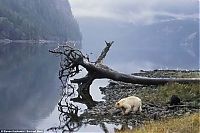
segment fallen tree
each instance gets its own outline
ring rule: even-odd
[[[61,57],[59,74],[59,78],[62,83],[62,97],[58,104],[58,109],[60,113],[59,119],[60,121],[60,127],[53,127],[48,130],[52,130],[75,131],[79,129],[82,125],[80,121],[84,118],[78,116],[78,112],[79,108],[68,102],[68,97],[72,101],[81,103],[85,104],[89,108],[95,106],[96,102],[92,98],[89,92],[90,90],[90,86],[95,79],[101,79],[105,78],[110,79],[117,81],[121,81],[127,83],[139,84],[148,85],[158,85],[167,83],[171,82],[186,83],[200,83],[200,78],[151,78],[131,75],[118,72],[114,70],[103,64],[103,61],[113,43],[114,42],[106,42],[106,47],[102,51],[99,57],[94,62],[90,61],[89,56],[84,54],[78,49],[72,47],[68,45],[61,45],[53,50],[49,50],[50,52],[55,54]],[[77,79],[73,78],[78,74],[81,73],[82,69],[86,69],[87,73],[84,77]],[[78,96],[74,98],[70,98],[74,93],[75,87],[73,83],[78,84]],[[104,128],[103,124],[101,128]]]
[[[59,77],[63,83],[65,85],[68,81],[68,79],[73,77],[81,71],[80,66],[81,66],[86,69],[88,73],[84,77],[77,79],[72,79],[71,82],[73,83],[77,83],[79,87],[78,90],[82,91],[86,91],[89,92],[89,88],[92,83],[95,79],[101,79],[105,78],[110,79],[117,81],[121,81],[127,83],[139,84],[150,85],[155,85],[164,84],[169,82],[188,83],[200,83],[200,78],[151,78],[138,76],[130,75],[118,72],[110,68],[102,63],[104,58],[106,57],[106,55],[113,43],[113,41],[111,42],[106,42],[106,46],[102,51],[100,55],[96,61],[95,62],[91,62],[88,55],[83,55],[81,51],[67,45],[58,46],[56,49],[49,51],[51,52],[61,56],[61,63],[60,65],[61,69],[59,73]]]

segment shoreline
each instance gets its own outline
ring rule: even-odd
[[[12,43],[41,43],[39,44],[48,43],[55,43],[60,41],[46,40],[16,40],[4,39],[0,39],[0,43],[7,43],[5,44]]]
[[[100,102],[94,107],[90,109],[86,109],[84,113],[81,116],[87,121],[83,122],[86,124],[97,125],[104,122],[109,124],[120,125],[126,125],[136,127],[143,125],[147,121],[157,121],[169,118],[183,117],[192,114],[199,112],[199,108],[194,106],[195,102],[191,100],[187,101],[181,101],[185,103],[183,104],[189,106],[180,106],[170,107],[167,101],[163,101],[153,102],[147,98],[151,98],[151,94],[152,95],[163,90],[159,90],[164,88],[162,86],[150,85],[141,85],[111,81],[106,87],[101,87],[99,88],[102,94],[104,95],[102,99],[105,100]],[[119,109],[115,109],[114,105],[116,101],[120,99],[131,95],[135,95],[141,98],[143,102],[142,107],[142,113],[138,113],[134,114],[132,112],[126,116],[121,115],[121,111]],[[154,70],[152,71],[143,71],[139,73],[135,73],[134,75],[142,76],[157,77],[192,77],[195,75],[199,77],[200,71],[198,70],[191,70],[193,71],[187,70]],[[197,98],[200,97],[198,92]],[[170,96],[165,98],[170,99]],[[165,86],[170,86],[169,84]]]

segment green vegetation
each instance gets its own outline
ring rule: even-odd
[[[53,0],[1,0],[0,3],[0,39],[23,40],[36,40],[40,39],[53,40],[81,40],[81,37],[78,25],[72,15],[70,6],[68,2],[67,1]]]
[[[154,121],[146,122],[143,126],[136,128],[132,129],[128,129],[124,131],[118,131],[115,133],[199,133],[200,129],[200,113],[196,113],[191,115],[179,118],[171,118],[159,121]]]
[[[200,120],[199,113],[196,113],[189,116],[187,116],[180,118],[172,118],[160,121],[154,121],[148,122],[143,126],[139,128],[131,130],[132,131],[126,131],[123,133],[133,133],[131,132],[138,133],[199,133],[200,129],[199,130],[200,124]]]
[[[200,103],[200,97],[199,88],[199,84],[186,84],[170,83],[172,84],[167,84],[163,86],[159,86],[155,89],[149,89],[148,91],[144,91],[140,92],[140,96],[144,102],[150,102],[158,104],[162,104],[162,105],[167,103],[172,95],[177,95],[182,101],[183,102],[191,102],[196,105],[196,104]]]
[[[200,91],[199,93],[200,85],[198,84],[184,84],[174,83],[171,83],[164,85],[147,87],[147,89],[139,91],[139,92],[137,95],[142,98],[143,102],[149,102],[157,104],[165,105],[169,100],[172,95],[177,95],[182,101],[183,102],[187,102],[191,104],[196,105],[199,103],[200,103]],[[187,71],[183,72],[170,71],[162,74],[164,77],[168,77],[187,78],[195,78],[199,77],[199,72],[195,71],[191,72],[192,71],[188,72]],[[158,78],[160,74],[159,72],[156,73],[155,71],[154,76],[157,75]]]
[[[187,104],[195,106],[199,106],[200,100],[200,91],[199,93],[200,85],[198,84],[186,84],[170,83],[165,85],[159,86],[148,86],[146,90],[141,90],[137,95],[141,97],[144,103],[148,102],[160,105],[166,105],[172,95],[177,95],[181,100],[184,104]],[[149,121],[145,123],[145,124],[138,128],[122,132],[125,133],[133,133],[131,132],[138,133],[199,133],[200,131],[200,113],[195,113],[190,115],[186,114],[184,116],[180,117],[167,118],[157,121]],[[188,78],[195,78],[199,77],[199,72],[197,71],[184,72],[168,71],[170,72],[166,72],[162,73],[162,78],[163,77],[169,77]],[[158,70],[158,72],[153,74],[154,75],[150,74],[148,75],[155,77],[159,77],[161,74]]]

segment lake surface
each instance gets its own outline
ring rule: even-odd
[[[59,65],[58,67],[59,60],[48,52],[48,50],[56,46],[50,45],[28,44],[23,43],[23,44],[18,43],[16,44],[11,43],[9,44],[1,44],[0,47],[0,98],[0,113],[0,128],[7,129],[32,129],[36,128],[38,121],[47,117],[52,113],[56,105],[59,98],[59,81],[57,77],[58,73]]]
[[[59,44],[37,44],[15,43],[11,43],[9,44],[0,44],[0,121],[0,129],[35,129],[46,130],[52,127],[59,126],[59,119],[58,102],[61,97],[60,95],[61,91],[60,89],[61,83],[58,78],[59,64],[60,59],[47,51],[56,47]],[[139,62],[139,56],[137,60],[123,60],[123,56],[125,57],[130,55],[130,53],[126,53],[122,56],[120,56],[117,61],[116,58],[108,55],[105,63],[117,70],[123,72],[127,73],[136,72],[142,69],[148,70],[151,69],[156,69],[169,67],[170,68],[176,68],[176,64],[174,65],[168,64],[168,66],[156,65],[155,61],[153,66],[150,61],[146,62]],[[102,101],[102,94],[98,88],[101,86],[105,86],[108,84],[107,80],[95,80],[91,87],[90,92],[94,101]],[[103,129],[98,125],[82,125],[78,131],[79,132],[87,132],[91,131],[96,132],[103,132]],[[78,111],[80,115],[83,111],[88,107],[86,105],[78,103],[73,103],[82,109]],[[118,128],[119,127],[111,124],[104,124],[110,132],[114,132],[114,127]],[[182,65],[183,68],[187,67],[187,61],[185,66]],[[94,59],[97,51],[93,52],[94,52]],[[90,51],[83,48],[83,51]],[[198,67],[198,60],[196,64]],[[114,52],[113,55],[117,55]],[[189,66],[188,69],[192,69]],[[111,53],[112,56],[112,50]]]
[[[58,78],[59,64],[60,58],[53,55],[47,50],[57,47],[57,44],[37,44],[15,43],[8,44],[0,44],[0,107],[0,129],[35,129],[46,130],[52,127],[59,126],[59,115],[60,113],[57,108],[57,104],[61,96],[60,95],[61,91],[60,89],[61,83]],[[96,80],[91,87],[91,95],[93,95],[93,99],[97,101],[101,101],[102,96],[98,88],[100,86],[107,86],[107,80]],[[91,127],[93,131],[99,132],[103,131],[97,126],[85,126],[80,129],[80,131],[91,131]],[[81,108],[80,113],[84,111],[87,107],[83,104],[75,103],[77,105]]]

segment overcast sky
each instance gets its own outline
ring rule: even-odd
[[[78,19],[81,18],[85,17],[102,18],[106,18],[123,21],[125,22],[138,23],[152,23],[158,21],[157,17],[166,17],[169,19],[178,19],[193,18],[197,18],[200,16],[198,15],[199,9],[199,1],[197,0],[143,0],[114,0],[116,1],[110,0],[69,0],[70,3],[73,11],[74,16]]]
[[[165,66],[173,68],[189,68],[187,65],[192,58],[188,57],[183,51],[182,55],[176,52],[169,54],[168,53],[173,51],[173,45],[180,49],[179,45],[191,35],[198,34],[198,27],[195,27],[198,19],[199,19],[199,0],[69,0],[72,8],[72,12],[76,19],[78,20],[83,38],[82,42],[84,51],[95,53],[90,56],[95,58],[104,46],[104,40],[114,40],[115,42],[106,59],[114,69],[121,71],[134,71],[138,68],[147,70],[147,68],[155,69]],[[179,63],[176,59],[185,57],[183,58],[188,58]],[[192,40],[192,47],[199,44]],[[165,47],[163,47],[163,39],[165,39]],[[195,67],[198,61],[194,61]],[[123,56],[118,56],[119,54]]]

